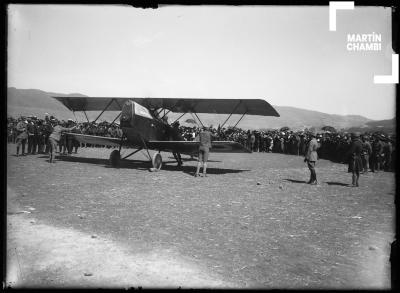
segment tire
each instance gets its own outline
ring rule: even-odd
[[[157,171],[161,169],[162,165],[162,157],[160,153],[156,153],[153,155],[152,162],[152,166],[156,171],[157,169]]]
[[[120,152],[117,150],[113,150],[110,155],[109,162],[110,160],[110,165],[113,167],[117,167],[119,166],[121,157],[120,156]]]

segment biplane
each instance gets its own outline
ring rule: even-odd
[[[200,124],[204,126],[198,115],[200,113],[223,114],[230,114],[221,127],[221,129],[234,113],[241,115],[235,126],[240,122],[245,115],[279,116],[278,112],[265,100],[257,99],[199,99],[177,98],[127,98],[105,97],[70,97],[53,97],[74,113],[78,111],[83,112],[89,121],[86,111],[102,111],[94,121],[95,123],[105,111],[120,111],[111,124],[120,119],[120,127],[123,134],[121,138],[98,136],[73,133],[66,133],[81,143],[85,143],[118,147],[118,149],[112,151],[109,159],[111,166],[117,167],[121,161],[144,149],[153,170],[160,170],[162,166],[161,151],[191,155],[197,154],[200,141],[171,140],[172,123],[167,122],[166,115],[171,112],[181,114],[174,122],[182,118],[185,114],[190,113],[199,120]],[[237,142],[229,141],[213,141],[210,152],[228,152],[235,153],[252,152]],[[127,155],[121,158],[121,147],[136,149]],[[150,150],[156,151],[151,157]]]

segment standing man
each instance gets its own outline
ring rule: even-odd
[[[45,121],[43,122],[42,129],[42,133],[43,133],[45,149],[44,150],[45,153],[49,153],[50,147],[49,141],[49,137],[52,132],[52,125],[49,119],[46,119],[48,118],[47,115]]]
[[[307,165],[310,171],[310,180],[307,182],[308,184],[317,185],[317,180],[315,168],[316,160],[317,162],[318,158],[317,150],[319,146],[317,141],[316,139],[316,135],[313,131],[310,135],[311,139],[308,144],[307,149],[307,153],[306,151],[304,162],[307,162]]]
[[[53,163],[55,158],[55,154],[56,152],[57,146],[61,138],[61,133],[64,131],[69,131],[76,128],[76,126],[71,127],[69,128],[60,126],[55,123],[52,124],[53,128],[52,132],[49,137],[50,150],[49,151],[49,163]]]
[[[28,117],[27,119],[28,123],[26,127],[28,135],[28,149],[27,153],[29,154],[33,154],[34,150],[33,151],[34,146],[35,132],[35,126],[32,120],[32,117]]]
[[[360,173],[363,169],[363,165],[361,157],[361,155],[363,151],[363,146],[359,133],[354,133],[351,135],[352,139],[352,140],[350,148],[348,155],[350,155],[348,171],[352,173],[352,187],[358,187],[359,185],[358,181]]]
[[[18,123],[16,127],[17,136],[16,141],[16,154],[17,158],[19,155],[19,151],[21,144],[22,146],[22,155],[25,156],[25,147],[27,140],[28,137],[27,128],[28,121],[24,120],[25,119],[21,117],[21,119]]]
[[[32,119],[33,119],[33,123],[34,127],[33,126],[34,132],[34,133],[32,145],[31,154],[35,155],[38,151],[39,141],[39,127],[38,122],[39,122],[36,116],[33,116]]]
[[[383,152],[385,160],[384,161],[384,170],[387,171],[391,171],[391,163],[392,159],[391,156],[393,149],[392,144],[389,138],[385,138],[385,142],[383,148]]]
[[[209,153],[209,151],[211,147],[211,133],[205,126],[199,134],[199,148],[198,161],[197,168],[196,172],[194,176],[197,177],[201,174],[198,173],[200,172],[201,162],[203,165],[203,176],[207,178],[207,174],[206,172],[207,168],[207,164]]]
[[[372,145],[372,152],[371,167],[371,171],[374,172],[376,171],[377,173],[381,168],[381,156],[383,152],[383,145],[378,135],[376,135],[375,139]]]
[[[362,157],[363,167],[364,173],[367,173],[369,169],[369,164],[370,156],[372,152],[372,147],[367,136],[365,135],[361,136],[363,144],[363,149],[361,159]]]
[[[73,147],[73,143],[75,139],[74,138],[69,136],[65,136],[65,143],[67,151],[67,154],[70,155],[72,154]],[[66,127],[70,128],[70,127],[74,126],[74,123],[72,119],[68,119]]]
[[[254,131],[253,131],[250,136],[250,148],[253,153],[255,151],[254,147],[255,149],[255,136]]]
[[[37,125],[37,136],[38,152],[39,154],[44,153],[44,140],[45,142],[43,131],[43,120],[38,120]]]

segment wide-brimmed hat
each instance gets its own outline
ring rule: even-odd
[[[351,137],[354,138],[359,138],[360,137],[360,133],[359,132],[355,132],[351,134]]]

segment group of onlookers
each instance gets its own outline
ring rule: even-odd
[[[71,119],[61,121],[46,113],[44,119],[40,119],[34,116],[14,118],[8,117],[7,124],[8,142],[17,143],[17,151],[22,145],[22,154],[46,153],[50,150],[48,140],[54,126],[59,125],[63,127],[77,126],[70,132],[109,137],[122,137],[123,133],[118,124],[104,121],[99,123],[89,122],[75,122]],[[305,155],[307,145],[311,138],[310,134],[316,132],[306,131],[293,131],[289,129],[256,131],[244,130],[240,128],[220,128],[210,127],[211,134],[215,140],[233,141],[238,142],[254,152],[268,152],[299,155]],[[379,133],[365,133],[361,135],[363,146],[362,153],[365,171],[371,168],[371,171],[384,170],[390,171],[394,170],[395,152],[395,137]],[[342,163],[347,163],[349,159],[347,153],[351,145],[351,134],[344,132],[332,132],[322,131],[315,136],[319,145],[317,152],[320,158]],[[91,147],[99,145],[82,144],[66,135],[61,135],[58,146],[60,153],[67,154],[76,153],[79,147]],[[184,140],[193,140],[200,131],[200,127],[195,126],[191,127],[180,125],[178,129]],[[27,150],[25,153],[25,145],[27,145]]]
[[[49,115],[46,112],[44,120],[34,116],[21,116],[18,118],[9,117],[7,120],[7,141],[10,143],[17,143],[17,155],[21,155],[41,153],[48,153],[50,148],[49,138],[56,125],[68,128],[74,126],[77,126],[69,132],[93,135],[107,136],[112,137],[122,137],[122,131],[117,124],[112,124],[105,121],[98,123],[91,123],[87,122],[79,123],[75,122],[71,119],[66,120],[59,120],[54,117]],[[88,144],[81,144],[74,139],[62,133],[58,142],[59,152],[63,154],[70,154],[74,151],[76,154],[79,147],[84,147],[95,146]],[[21,154],[19,152],[21,148]]]
[[[238,142],[245,146],[253,152],[268,152],[290,154],[302,156],[306,153],[307,145],[311,138],[311,134],[316,131],[292,131],[288,129],[283,130],[271,130],[259,131],[255,130],[251,131],[238,128],[211,128],[213,136],[218,140],[226,140]],[[383,170],[390,171],[394,170],[395,158],[395,137],[381,133],[369,133],[367,132],[360,135],[363,147],[362,155],[364,167],[364,171],[370,170],[375,171]],[[319,158],[329,160],[340,163],[348,163],[349,159],[348,152],[350,149],[352,140],[351,133],[343,132],[336,132],[322,131],[316,134],[316,139],[319,145],[317,152]],[[192,140],[198,132],[199,127],[194,127],[180,126],[181,132],[185,140]]]

